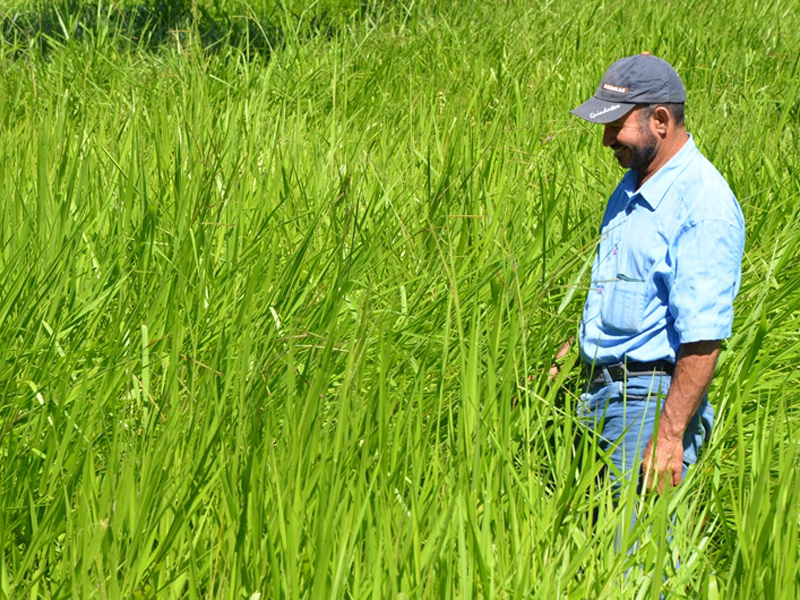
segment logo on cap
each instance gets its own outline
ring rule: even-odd
[[[620,108],[620,104],[615,104],[610,106],[609,106],[598,112],[594,112],[590,113],[589,117],[593,119]]]
[[[612,84],[605,83],[601,86],[606,90],[618,93],[627,93],[629,90],[629,88],[612,85]]]

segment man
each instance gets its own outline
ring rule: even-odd
[[[696,147],[684,124],[685,87],[675,70],[663,60],[645,53],[618,60],[606,71],[593,97],[570,112],[581,118],[604,126],[603,145],[611,149],[620,165],[628,170],[608,200],[600,231],[600,239],[579,333],[580,349],[589,383],[580,410],[600,432],[604,446],[611,448],[616,481],[636,475],[647,489],[679,485],[710,432],[714,415],[707,394],[723,339],[730,335],[733,317],[732,303],[739,288],[745,224],[736,199],[722,176]]]

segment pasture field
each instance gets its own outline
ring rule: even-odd
[[[634,3],[613,1],[453,2],[210,0],[130,3],[103,0],[10,1],[0,12],[0,598],[546,598],[795,598],[800,596],[800,393],[800,6],[793,0]],[[712,439],[685,484],[672,494],[639,498],[631,487],[616,506],[607,487],[594,483],[603,461],[573,416],[582,383],[574,349],[553,382],[546,375],[558,346],[576,332],[604,201],[622,174],[596,129],[567,113],[591,94],[605,68],[616,58],[645,50],[673,62],[688,89],[687,124],[699,146],[726,177],[744,209],[748,236],[733,336],[727,341],[711,391],[717,417]],[[616,541],[636,551],[614,553],[615,535],[634,509],[643,515],[637,528]]]

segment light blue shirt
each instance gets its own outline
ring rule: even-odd
[[[624,360],[646,362],[665,359],[674,363],[680,344],[704,340],[720,340],[730,336],[733,317],[732,303],[739,289],[745,230],[743,217],[735,197],[723,177],[699,151],[691,136],[680,150],[637,191],[638,172],[631,170],[626,173],[610,198],[602,222],[598,252],[592,267],[592,283],[585,303],[579,337],[582,358],[586,363],[608,364]]]

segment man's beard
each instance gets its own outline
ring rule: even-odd
[[[621,166],[638,171],[650,164],[657,154],[657,138],[647,127],[644,121],[640,126],[640,132],[642,136],[642,140],[638,146],[622,145],[611,146],[614,151],[624,149],[630,154],[630,158],[624,161],[620,161]]]

